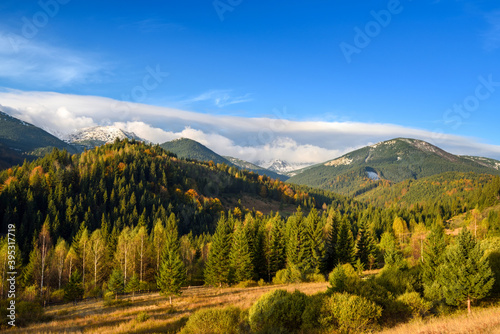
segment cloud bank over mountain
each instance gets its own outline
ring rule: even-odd
[[[113,125],[154,143],[160,143],[182,137],[193,139],[207,146],[218,153],[232,156],[253,162],[280,159],[295,163],[317,163],[334,158],[354,149],[381,141],[397,137],[409,137],[424,140],[443,148],[455,154],[478,155],[500,159],[500,146],[481,143],[477,139],[418,129],[389,124],[355,122],[299,121],[290,118],[285,109],[274,111],[271,117],[250,118],[221,115],[213,115],[177,109],[120,101],[102,97],[73,95],[49,92],[23,91],[5,89],[0,91],[0,109],[16,117],[40,127],[59,136],[67,135],[83,128],[100,125]]]

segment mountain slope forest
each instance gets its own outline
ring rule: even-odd
[[[266,175],[274,179],[285,181],[289,178],[288,177],[258,166],[243,160],[231,157],[227,157],[221,156],[200,143],[191,139],[185,138],[179,138],[159,145],[161,147],[177,155],[177,157],[182,158],[201,161],[211,161],[216,164],[225,164],[229,166],[235,166],[243,170],[243,169],[254,172],[260,175]]]
[[[403,138],[397,138],[359,149],[327,162],[295,171],[293,176],[287,181],[291,183],[306,185],[328,190],[345,195],[356,196],[363,192],[388,183],[398,183],[410,179],[414,180],[447,172],[458,172],[465,173],[470,172],[500,175],[497,164],[491,159],[472,157],[463,157],[451,154],[431,144],[420,140]]]
[[[460,245],[474,253],[483,269],[487,289],[473,291],[476,300],[500,291],[500,266],[490,266],[483,261],[498,262],[500,253],[500,222],[497,209],[500,205],[500,177],[470,173],[464,176],[441,174],[419,184],[421,197],[407,201],[413,205],[399,205],[400,198],[393,194],[394,202],[363,202],[325,191],[286,183],[220,163],[181,159],[160,147],[125,139],[74,155],[56,149],[42,158],[0,172],[0,215],[2,231],[15,226],[20,299],[37,303],[78,300],[84,297],[103,297],[109,301],[124,292],[159,290],[165,295],[171,297],[181,293],[181,286],[203,284],[221,287],[236,284],[324,281],[328,276],[331,286],[328,293],[314,299],[319,303],[350,303],[352,298],[365,298],[374,310],[373,321],[387,324],[400,321],[400,306],[423,302],[425,315],[432,309],[437,313],[445,297],[449,305],[463,305],[463,296],[445,296],[443,287],[432,285],[441,269],[452,263],[442,257],[444,248],[449,249],[451,262],[454,249]],[[258,211],[240,199],[235,206],[224,206],[224,198],[243,198],[250,197],[296,207],[293,213]],[[444,228],[450,228],[448,218],[464,214],[459,227],[462,231],[457,239],[446,236]],[[7,238],[0,238],[0,269],[3,276],[8,272]],[[339,314],[321,314],[323,307],[309,310],[311,319],[324,317],[336,325]],[[373,280],[361,280],[359,275],[364,269],[385,268]],[[309,303],[303,295],[277,294],[274,298],[300,298],[300,306]],[[445,190],[450,200],[443,201],[441,196],[427,195]],[[1,299],[6,300],[7,287],[2,280]],[[451,187],[432,190],[439,183]],[[263,310],[269,306],[255,306]],[[303,325],[298,320],[296,329]]]

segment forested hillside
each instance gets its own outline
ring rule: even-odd
[[[56,150],[40,159],[0,172],[0,216],[2,229],[16,231],[16,265],[21,299],[41,302],[74,301],[86,296],[111,298],[121,293],[158,289],[169,298],[179,294],[182,286],[203,284],[217,286],[244,284],[322,281],[340,264],[352,265],[358,271],[383,267],[388,270],[367,286],[356,279],[352,290],[338,290],[370,298],[384,309],[385,317],[397,317],[395,297],[408,289],[413,293],[424,293],[418,263],[425,254],[424,242],[437,228],[442,238],[449,217],[464,213],[468,214],[460,223],[463,230],[473,230],[488,249],[496,250],[496,239],[487,239],[500,235],[499,214],[490,208],[499,204],[500,177],[472,174],[448,176],[444,174],[416,184],[419,196],[407,200],[407,205],[398,204],[403,199],[393,194],[394,200],[382,205],[380,199],[365,203],[324,191],[288,184],[222,164],[181,159],[159,147],[125,139],[74,155]],[[245,195],[296,207],[295,213],[285,215],[281,212],[261,212],[245,205]],[[0,268],[4,276],[8,271],[8,238],[0,238]],[[222,197],[239,199],[234,206],[223,206]],[[374,287],[386,294],[374,296],[368,292]],[[5,298],[8,286],[2,283],[1,294]],[[403,284],[392,281],[391,276],[402,278]],[[492,291],[500,291],[500,285],[491,286]],[[450,200],[443,200],[443,188]],[[430,247],[434,244],[430,238],[425,247]],[[496,260],[494,251],[489,256]],[[477,217],[483,217],[478,226]]]

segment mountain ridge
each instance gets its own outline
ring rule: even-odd
[[[296,175],[291,177],[287,182],[300,184],[338,192],[342,194],[351,194],[365,188],[373,188],[377,186],[377,182],[387,181],[397,183],[409,179],[417,179],[451,171],[484,173],[499,175],[500,171],[496,168],[496,161],[492,159],[477,157],[473,158],[454,155],[436,146],[422,140],[407,138],[396,138],[381,142],[352,151],[334,159],[328,160],[322,163],[296,171]]]

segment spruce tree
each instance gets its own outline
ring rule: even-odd
[[[252,262],[251,250],[248,242],[249,238],[246,227],[245,227],[243,222],[238,222],[235,227],[233,239],[233,245],[230,253],[231,267],[231,280],[237,283],[243,281],[252,279],[254,275],[254,266]]]
[[[301,266],[304,273],[319,273],[322,261],[324,257],[325,249],[323,239],[323,225],[320,217],[319,217],[315,208],[313,208],[305,220],[305,230],[303,244],[301,251],[302,252],[300,257],[302,260]]]
[[[323,260],[323,273],[327,274],[331,272],[337,265],[339,261],[338,260],[337,250],[338,246],[338,242],[339,220],[336,212],[331,208],[328,213],[326,225],[327,227],[327,235],[325,243],[325,256]]]
[[[134,298],[135,295],[135,292],[139,290],[140,288],[140,281],[137,275],[134,273],[132,277],[127,284],[127,285],[125,288],[125,292],[129,293],[131,292]]]
[[[345,217],[341,222],[338,234],[337,249],[337,256],[339,264],[353,263],[354,251],[354,244],[353,235],[348,221]]]
[[[117,269],[114,269],[110,276],[108,283],[108,288],[111,292],[115,293],[115,298],[116,300],[118,294],[123,292],[124,290],[124,286],[123,281],[124,283],[123,275],[121,271]]]
[[[287,261],[287,266],[299,266],[302,262],[302,256],[304,255],[301,251],[303,246],[304,230],[304,225],[302,212],[300,206],[297,209],[296,213],[288,218],[286,226],[286,235],[287,245],[286,249]]]
[[[69,281],[64,288],[64,299],[68,301],[72,301],[75,305],[78,299],[79,300],[83,298],[84,291],[82,281],[82,275],[77,271],[79,270],[74,270],[76,271],[73,271],[69,280]]]
[[[284,233],[283,221],[278,216],[271,220],[271,224],[269,233],[267,249],[268,251],[267,257],[268,269],[268,280],[270,281],[275,276],[276,272],[286,267],[286,247]]]
[[[166,237],[159,273],[157,277],[157,285],[161,292],[163,294],[169,297],[170,304],[172,304],[172,295],[180,295],[182,285],[186,283],[187,278],[185,266],[182,260],[180,252],[180,247],[178,233],[177,221],[173,212],[167,220],[166,231]]]
[[[440,300],[442,297],[441,289],[438,278],[438,268],[443,262],[446,245],[444,230],[443,226],[440,224],[434,224],[430,233],[427,237],[424,245],[423,256],[421,266],[421,277],[424,290],[424,295],[427,299],[434,300]]]
[[[212,238],[212,242],[210,248],[205,270],[205,283],[209,285],[218,286],[222,286],[223,283],[229,283],[230,277],[230,255],[232,243],[232,224],[224,216],[219,219],[216,230]]]
[[[457,305],[466,302],[469,314],[471,313],[471,301],[481,299],[488,295],[494,283],[493,273],[490,266],[481,249],[479,244],[467,229],[463,229],[457,237],[456,244],[448,248],[443,263],[440,268],[440,281],[443,288],[443,293],[447,303],[451,305]]]
[[[365,268],[369,265],[370,256],[373,252],[373,241],[369,232],[362,225],[358,232],[358,235],[356,239],[356,257]]]

